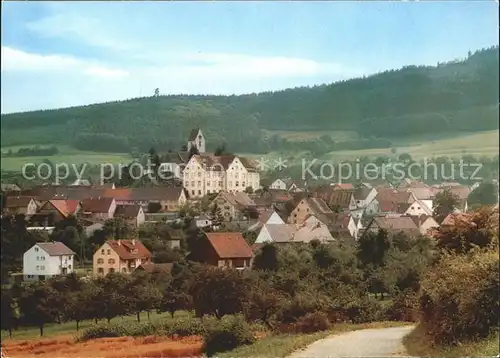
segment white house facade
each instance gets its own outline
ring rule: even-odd
[[[25,281],[31,281],[44,280],[51,277],[68,274],[74,272],[74,259],[75,253],[61,242],[47,242],[43,243],[37,243],[23,254],[23,276]]]

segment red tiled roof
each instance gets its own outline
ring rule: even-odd
[[[116,188],[114,189],[106,189],[103,194],[102,196],[108,198],[113,198],[116,200],[127,200],[131,198],[131,189],[127,188]]]
[[[108,240],[107,242],[110,247],[118,254],[120,258],[124,260],[137,259],[144,259],[152,257],[151,252],[138,240]]]
[[[50,200],[49,203],[65,217],[67,217],[71,215],[74,215],[77,208],[79,204],[79,200]]]
[[[241,233],[235,232],[218,232],[216,233],[207,233],[205,234],[210,244],[214,249],[219,257],[219,258],[223,259],[238,258],[252,258],[252,248],[248,244],[243,237]]]

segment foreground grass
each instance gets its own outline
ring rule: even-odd
[[[44,333],[43,338],[45,338],[62,335],[73,334],[77,333],[75,321],[71,321],[58,324],[48,324],[44,326]],[[40,338],[39,327],[21,327],[17,330],[13,331],[12,339],[17,340],[22,340]],[[159,314],[155,312],[151,312],[149,321],[156,322],[168,320],[172,319],[169,313],[163,313]],[[121,322],[124,323],[137,323],[137,315],[128,315],[130,316],[117,317],[111,320],[111,323]],[[88,320],[80,322],[79,329],[81,331],[92,326],[96,322],[93,320]],[[182,311],[176,313],[174,319],[187,316],[191,313]],[[9,332],[1,330],[1,337],[2,341],[5,339],[9,339]],[[141,323],[148,321],[147,315],[145,312],[140,314]],[[99,320],[100,323],[106,322],[106,320]]]
[[[403,322],[376,322],[365,324],[339,324],[333,325],[331,330],[309,334],[286,334],[270,335],[257,341],[253,345],[242,346],[228,352],[217,354],[218,358],[231,358],[235,357],[244,358],[246,357],[251,358],[257,357],[262,358],[280,358],[285,357],[297,350],[304,348],[316,341],[332,335],[356,330],[372,328],[384,328],[411,325],[411,323]]]
[[[487,339],[476,342],[467,343],[456,346],[434,346],[429,338],[421,328],[418,327],[414,330],[403,339],[403,343],[409,355],[423,357],[460,357],[471,356],[475,357],[486,356],[497,356],[500,352],[499,343],[500,337],[499,333],[494,334]]]

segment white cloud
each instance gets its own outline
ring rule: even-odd
[[[44,55],[31,53],[5,46],[1,46],[1,51],[2,55],[1,62],[1,68],[2,72],[41,72],[45,73],[50,72],[60,72],[81,73],[94,77],[109,78],[118,78],[126,76],[128,74],[125,70],[109,68],[95,64],[91,61],[87,61],[69,56],[56,54]]]

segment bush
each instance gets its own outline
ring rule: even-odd
[[[392,303],[387,310],[387,316],[389,320],[395,321],[416,322],[418,319],[418,296],[416,292],[410,289],[400,293],[395,297],[393,298]]]
[[[256,340],[249,326],[241,316],[224,316],[219,322],[208,324],[204,336],[204,345],[205,353],[210,357],[216,353],[228,351],[243,345],[251,344]]]
[[[330,326],[330,323],[327,314],[323,312],[314,312],[306,315],[298,319],[295,325],[296,333],[311,333],[328,330]]]
[[[460,342],[476,340],[487,337],[493,330],[497,329],[500,316],[500,307],[498,295],[499,285],[499,256],[498,248],[486,250],[476,251],[466,255],[445,255],[436,266],[426,276],[422,282],[421,294],[419,300],[419,305],[421,317],[420,324],[428,336],[433,338],[436,344],[456,344]]]
[[[93,339],[102,338],[119,337],[128,335],[126,327],[122,325],[93,325],[82,332],[78,338],[79,341],[85,341]]]
[[[385,320],[386,316],[386,311],[380,302],[372,298],[367,297],[363,297],[349,304],[344,310],[344,315],[353,323],[366,323]]]
[[[183,337],[186,336],[193,336],[197,335],[201,336],[205,334],[206,330],[205,326],[211,322],[211,319],[205,321],[204,324],[199,319],[191,318],[185,318],[183,319],[178,319],[166,322],[161,326],[161,330],[162,334],[169,336],[173,336],[175,335]]]

